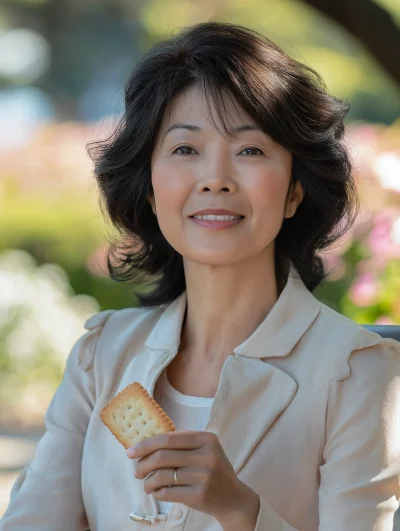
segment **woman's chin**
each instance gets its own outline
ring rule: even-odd
[[[232,250],[220,250],[210,250],[199,252],[200,251],[184,254],[183,253],[183,258],[188,260],[194,262],[205,265],[216,266],[224,266],[232,264],[239,261],[242,257],[239,253],[238,249]]]

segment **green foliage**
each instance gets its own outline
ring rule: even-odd
[[[137,300],[129,286],[123,286],[105,276],[92,275],[86,265],[88,258],[104,241],[104,222],[98,207],[89,196],[80,196],[80,191],[71,191],[64,193],[54,200],[40,193],[24,194],[17,191],[15,184],[10,181],[5,185],[3,207],[0,211],[0,225],[5,229],[0,232],[0,251],[9,248],[17,248],[29,252],[35,259],[39,265],[47,263],[56,263],[64,269],[69,277],[72,290],[77,294],[90,294],[98,301],[102,310],[113,308],[117,309],[129,306],[136,306]]]

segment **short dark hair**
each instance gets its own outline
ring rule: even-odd
[[[251,29],[225,22],[210,21],[181,29],[179,33],[151,48],[135,66],[125,85],[125,107],[123,116],[113,133],[107,140],[89,143],[88,152],[95,164],[94,172],[100,189],[101,203],[120,236],[109,244],[107,255],[108,274],[116,281],[140,280],[152,288],[138,297],[140,307],[170,303],[186,289],[182,256],[165,240],[147,199],[152,196],[151,159],[159,129],[172,98],[186,89],[195,85],[203,91],[210,110],[213,103],[226,134],[230,134],[225,119],[226,114],[222,92],[226,89],[266,134],[291,152],[293,159],[292,184],[299,180],[305,195],[294,216],[284,220],[275,241],[275,266],[279,293],[285,285],[290,266],[294,266],[308,289],[312,291],[328,274],[318,253],[332,244],[351,227],[358,212],[358,197],[348,154],[343,142],[344,119],[349,109],[349,104],[328,94],[323,80],[314,70],[290,57],[273,42]]]

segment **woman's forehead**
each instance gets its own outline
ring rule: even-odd
[[[212,128],[216,128],[222,132],[224,124],[231,131],[245,124],[257,127],[259,126],[235,100],[233,96],[226,91],[223,97],[223,106],[217,104],[209,94],[207,98],[202,90],[199,87],[195,86],[185,90],[174,98],[166,109],[160,130],[161,135],[165,135],[168,130],[178,124],[189,124],[197,126],[201,129]],[[195,127],[191,130],[195,131]]]

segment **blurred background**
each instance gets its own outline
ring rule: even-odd
[[[322,0],[85,0],[0,0],[0,518],[8,502],[9,490],[20,468],[31,458],[43,428],[43,417],[62,375],[66,359],[75,340],[84,333],[83,323],[90,315],[101,310],[137,305],[133,287],[119,285],[107,278],[104,258],[105,238],[113,232],[102,217],[86,143],[108,136],[122,111],[123,84],[137,60],[151,46],[184,26],[211,19],[242,24],[263,33],[295,58],[310,65],[322,75],[330,92],[351,102],[346,135],[361,198],[361,212],[355,226],[323,257],[333,274],[315,293],[318,299],[361,324],[400,324],[400,88],[400,0],[367,0],[326,2]]]

